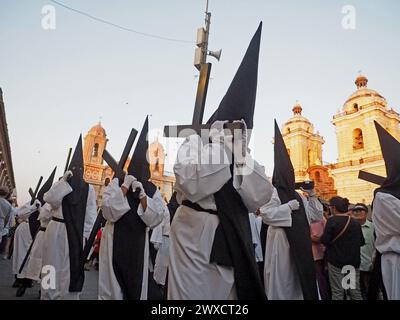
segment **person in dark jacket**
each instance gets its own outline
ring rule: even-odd
[[[338,196],[336,196],[330,199],[329,205],[332,215],[327,221],[324,232],[321,238],[321,243],[326,246],[326,255],[328,263],[329,278],[332,294],[332,300],[343,300],[346,290],[346,296],[352,300],[362,300],[360,288],[360,276],[359,272],[360,262],[360,249],[365,242],[360,224],[348,214],[349,200]]]

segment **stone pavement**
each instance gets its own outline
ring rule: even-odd
[[[11,287],[15,279],[11,272],[12,266],[11,260],[4,260],[2,256],[0,256],[0,300],[39,300],[39,291],[40,287],[39,284],[35,284],[32,288],[27,289],[24,296],[19,298],[15,296],[17,289]],[[81,300],[97,300],[98,282],[98,271],[94,270],[89,271],[85,271],[85,282],[83,290],[81,294]]]

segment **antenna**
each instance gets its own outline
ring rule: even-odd
[[[202,64],[205,64],[207,61],[207,55],[214,56],[219,62],[222,50],[214,51],[208,51],[208,43],[209,35],[211,20],[211,12],[208,11],[209,0],[206,0],[205,23],[205,27],[202,27],[197,30],[197,39],[196,44],[198,48],[195,49],[195,55],[194,64],[197,69],[200,70]]]

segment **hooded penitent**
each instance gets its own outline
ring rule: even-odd
[[[248,215],[248,210],[233,185],[232,177],[214,196],[216,203],[220,223],[216,231],[210,261],[224,266],[233,266],[236,292],[239,299],[265,299],[265,295],[255,258]],[[258,63],[262,24],[261,22],[250,43],[243,59],[228,90],[217,109],[207,123],[212,123],[218,120],[227,120],[231,121],[244,119],[248,129],[253,128],[253,119],[257,86]]]
[[[40,201],[43,206],[46,203],[43,199],[44,194],[50,189],[53,183],[55,175],[56,170],[56,166],[54,169],[47,180],[43,185],[39,191],[36,198]],[[29,225],[30,231],[32,238],[35,236],[40,226],[40,223],[38,219],[39,213],[39,211],[36,211],[30,215],[29,218]]]
[[[123,293],[124,299],[132,300],[136,300],[140,299],[142,287],[144,257],[145,239],[146,225],[137,214],[137,210],[140,203],[136,191],[130,189],[127,194],[127,197],[131,210],[116,222],[114,226],[113,251],[113,267],[115,275]],[[137,178],[143,185],[147,196],[152,197],[156,191],[156,187],[153,183],[149,182],[150,175],[149,163],[147,159],[148,145],[147,137],[149,128],[147,116],[138,140],[130,163],[128,169],[128,174]],[[148,281],[153,281],[150,277]]]
[[[73,175],[68,181],[73,190],[73,191],[63,198],[62,205],[63,215],[65,222],[68,238],[70,265],[70,279],[69,292],[80,292],[82,289],[84,281],[83,254],[83,234],[89,186],[83,179],[84,167],[82,144],[82,137],[80,134],[75,150],[68,168],[68,170],[72,171]]]
[[[387,177],[381,186],[375,190],[375,194],[378,192],[388,193],[399,199],[400,199],[400,143],[382,127],[379,123],[375,121],[375,125],[379,140],[386,168],[386,173]]]
[[[312,244],[310,236],[310,229],[303,202],[300,196],[295,190],[295,176],[293,167],[289,155],[279,128],[275,120],[274,162],[274,167],[272,183],[277,190],[281,203],[284,204],[291,200],[297,199],[300,204],[300,208],[292,213],[292,226],[284,228],[290,247],[291,256],[295,264],[299,279],[302,289],[304,300],[318,299],[314,262],[312,252]]]

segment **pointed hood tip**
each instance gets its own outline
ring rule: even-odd
[[[147,157],[148,150],[149,146],[148,139],[149,125],[148,116],[146,116],[140,135],[132,155],[131,161],[128,167],[128,174],[135,176],[142,183],[149,180],[151,176],[149,163]]]
[[[253,124],[257,91],[258,69],[262,22],[260,22],[257,30],[250,42],[239,66],[229,86],[225,95],[221,101],[217,109],[206,123],[211,123],[218,120],[226,120],[231,121],[243,119],[245,120],[248,129],[253,129]]]

